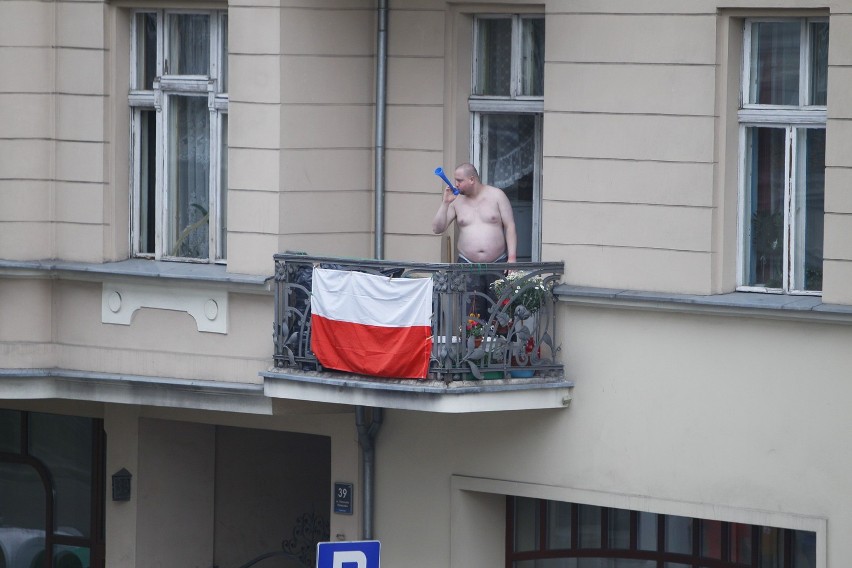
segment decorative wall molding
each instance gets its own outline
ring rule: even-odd
[[[193,286],[168,286],[152,283],[142,283],[104,282],[102,288],[102,323],[130,325],[134,315],[140,308],[151,308],[186,312],[195,319],[198,331],[228,334],[228,294],[226,290]]]

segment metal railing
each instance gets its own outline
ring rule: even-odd
[[[384,275],[396,278],[433,278],[432,347],[428,378],[449,381],[544,377],[562,377],[563,365],[556,359],[560,348],[556,336],[556,299],[551,290],[564,272],[564,263],[467,264],[449,263],[423,263],[310,256],[297,253],[275,254],[274,299],[274,361],[276,367],[315,371],[325,370],[311,351],[311,315],[310,304],[312,273],[314,266]]]

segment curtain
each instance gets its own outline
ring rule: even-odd
[[[169,120],[169,183],[167,187],[170,207],[168,233],[168,254],[172,256],[205,259],[209,257],[209,234],[210,120],[206,97],[171,96]]]

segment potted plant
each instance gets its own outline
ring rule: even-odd
[[[525,307],[529,314],[534,314],[539,311],[545,300],[552,292],[553,282],[540,275],[531,275],[527,272],[521,271],[509,271],[504,277],[494,281],[491,286],[498,300],[499,306],[508,306],[510,316],[514,316],[519,306]]]

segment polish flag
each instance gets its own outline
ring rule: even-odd
[[[426,378],[432,345],[431,321],[433,284],[431,278],[393,278],[357,272],[314,268],[312,280],[311,311],[311,348],[323,367],[367,375],[394,378]]]

